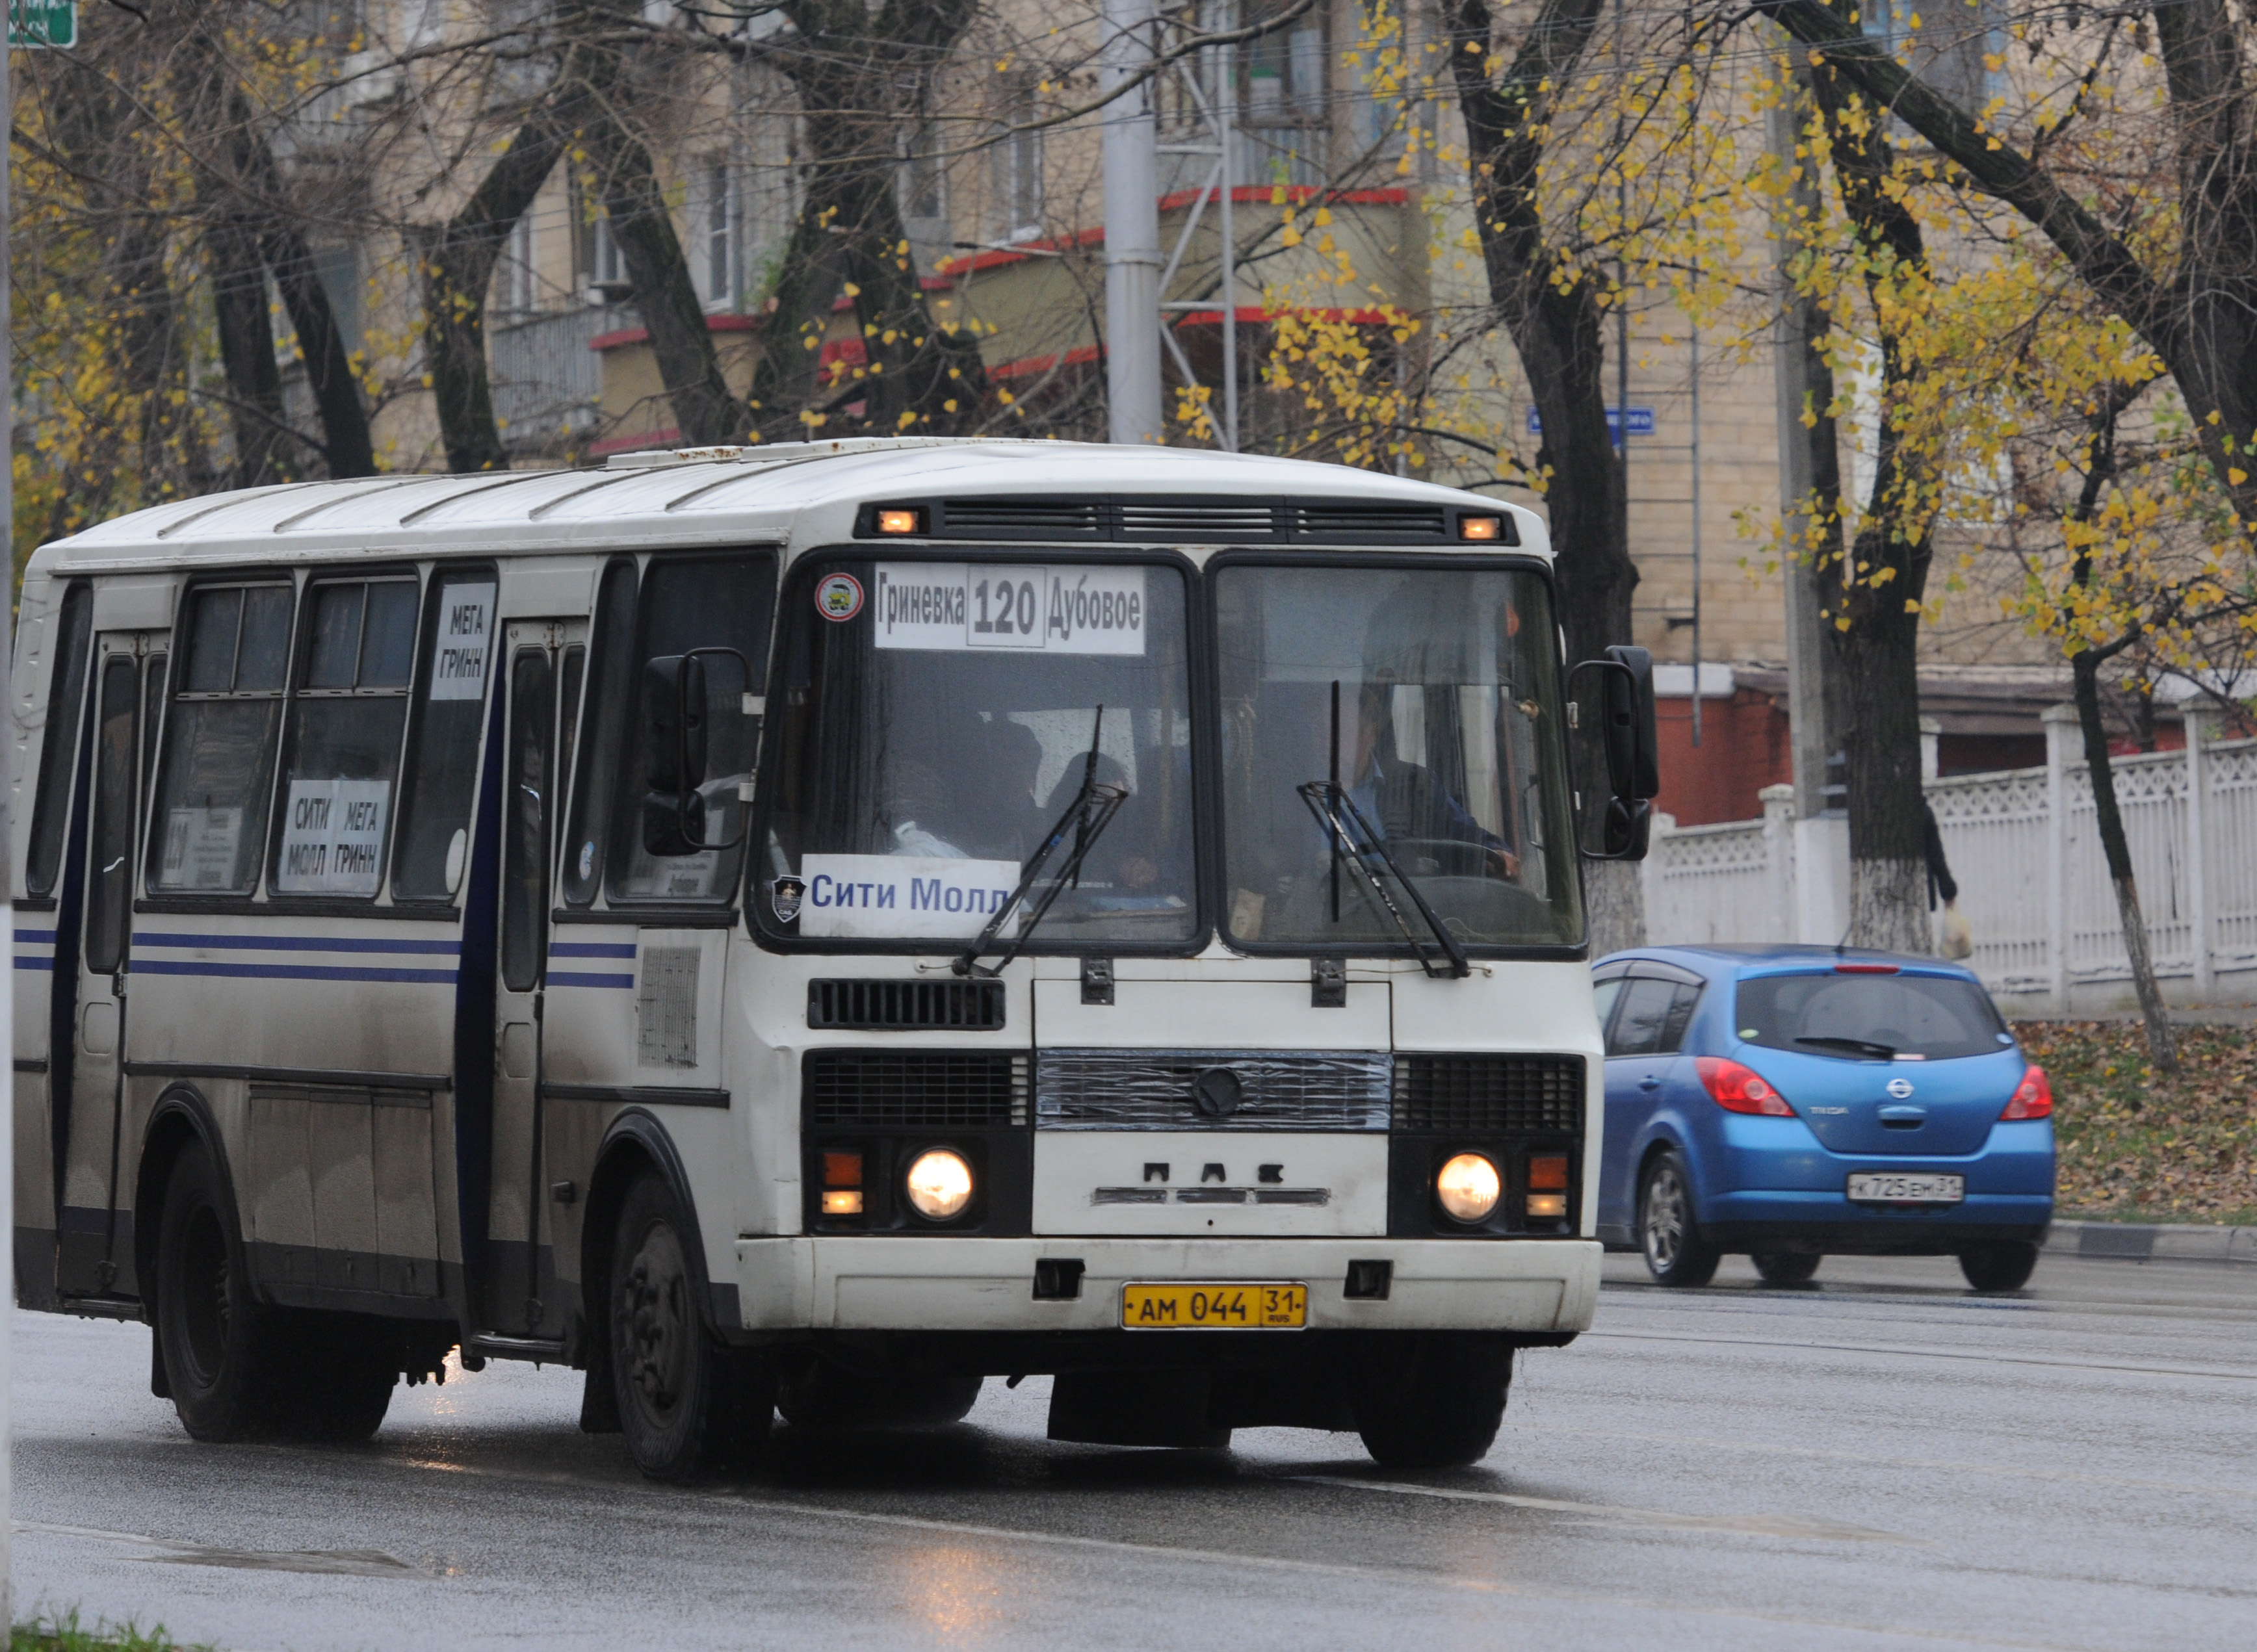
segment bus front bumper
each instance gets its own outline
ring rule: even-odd
[[[1308,1286],[1308,1329],[1388,1331],[1477,1330],[1541,1334],[1575,1333],[1589,1328],[1598,1293],[1602,1246],[1593,1239],[1193,1239],[1154,1238],[1024,1239],[803,1237],[736,1240],[736,1315],[745,1331],[1093,1331],[1120,1328],[1121,1286],[1133,1281],[1291,1281]],[[1068,1299],[1036,1298],[1036,1263],[1046,1260],[1081,1262],[1079,1294]],[[1390,1263],[1385,1297],[1347,1295],[1350,1261]]]

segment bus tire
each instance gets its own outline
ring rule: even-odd
[[[164,1196],[157,1249],[156,1336],[172,1400],[187,1433],[198,1441],[224,1443],[274,1432],[287,1423],[280,1406],[276,1315],[253,1294],[241,1236],[236,1229],[217,1168],[206,1147],[200,1141],[185,1147],[173,1163]]]
[[[325,1444],[351,1444],[367,1441],[382,1423],[398,1379],[399,1355],[385,1328],[347,1315],[306,1313],[289,1317],[287,1338],[292,1405],[287,1427],[295,1437]]]
[[[1420,1470],[1470,1465],[1486,1456],[1501,1426],[1512,1373],[1513,1346],[1503,1337],[1482,1333],[1431,1333],[1408,1339],[1412,1345],[1364,1362],[1355,1388],[1354,1408],[1359,1435],[1374,1462],[1390,1470]]]
[[[784,1420],[795,1429],[811,1432],[938,1428],[961,1421],[975,1404],[983,1385],[982,1377],[911,1371],[857,1372],[819,1359],[811,1360],[782,1386],[778,1404]]]
[[[754,1353],[722,1346],[706,1328],[698,1303],[699,1276],[693,1263],[694,1234],[664,1180],[647,1171],[631,1186],[622,1202],[612,1247],[608,1333],[615,1394],[621,1432],[638,1470],[652,1479],[681,1484],[717,1467],[748,1467],[766,1444],[773,1416],[775,1387],[765,1361]]]

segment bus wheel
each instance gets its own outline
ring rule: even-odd
[[[1512,1369],[1512,1347],[1503,1338],[1481,1333],[1433,1333],[1405,1339],[1411,1345],[1366,1361],[1355,1391],[1355,1413],[1360,1435],[1373,1460],[1390,1470],[1419,1470],[1469,1465],[1486,1455],[1502,1423]]]
[[[785,1421],[796,1429],[811,1431],[937,1428],[959,1422],[973,1408],[984,1382],[980,1377],[907,1371],[862,1373],[817,1358],[782,1385],[779,1405]]]
[[[385,1417],[398,1378],[399,1355],[383,1327],[346,1315],[308,1313],[291,1317],[288,1340],[292,1412],[288,1420],[289,1431],[300,1438],[333,1444],[358,1443],[372,1437]]]
[[[637,1468],[651,1479],[680,1483],[712,1467],[748,1465],[765,1444],[773,1419],[775,1385],[765,1362],[751,1352],[725,1347],[708,1333],[699,1310],[690,1247],[695,1240],[664,1183],[647,1174],[630,1189],[623,1203],[612,1251],[609,1317],[613,1381],[622,1432]]]
[[[170,1394],[185,1430],[201,1442],[228,1442],[273,1431],[279,1422],[274,1315],[253,1298],[240,1236],[230,1222],[217,1168],[202,1144],[187,1147],[172,1168],[160,1217],[157,1265],[157,1336]]]

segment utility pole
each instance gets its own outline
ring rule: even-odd
[[[1776,163],[1791,175],[1776,227],[1778,319],[1774,354],[1780,499],[1783,524],[1792,552],[1784,568],[1789,710],[1795,804],[1796,910],[1788,928],[1795,940],[1834,945],[1845,936],[1850,917],[1843,688],[1838,656],[1826,632],[1826,589],[1841,580],[1840,564],[1821,568],[1814,554],[1830,538],[1838,551],[1839,525],[1829,533],[1813,512],[1814,498],[1828,508],[1839,497],[1831,369],[1813,346],[1826,325],[1817,303],[1797,291],[1792,267],[1798,244],[1795,225],[1815,221],[1822,205],[1813,161],[1796,153],[1809,82],[1807,67],[1792,73],[1783,100],[1767,112],[1767,138]]]
[[[1149,77],[1106,107],[1101,116],[1106,285],[1106,357],[1110,441],[1156,445],[1164,434],[1158,302],[1160,266],[1154,85]],[[1100,60],[1101,88],[1109,90],[1149,67],[1156,50],[1157,0],[1103,0]]]

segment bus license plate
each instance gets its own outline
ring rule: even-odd
[[[1963,1175],[1949,1174],[1853,1174],[1847,1178],[1847,1198],[1857,1203],[1939,1204],[1957,1204],[1963,1200]]]
[[[1242,1282],[1128,1283],[1122,1288],[1121,1325],[1127,1330],[1251,1330],[1305,1328],[1306,1320],[1307,1287],[1300,1282]]]

